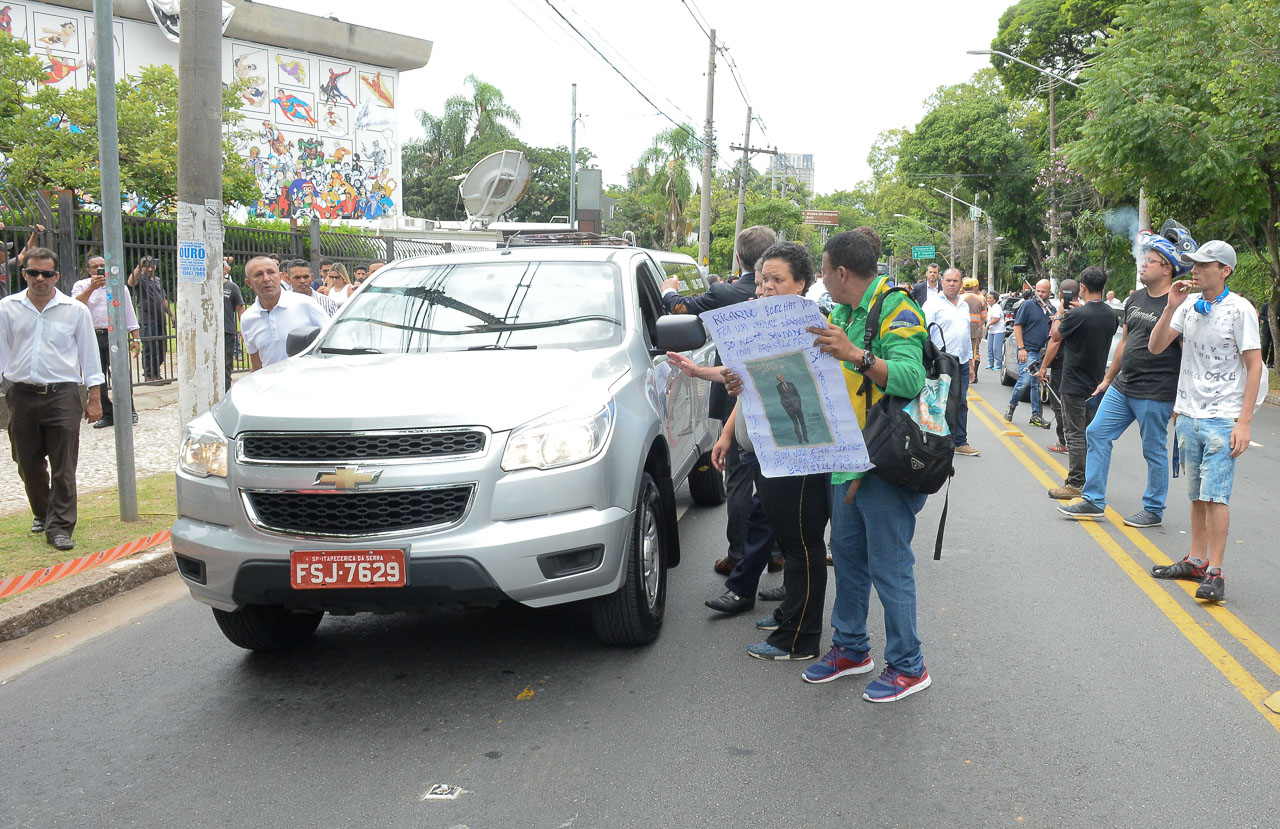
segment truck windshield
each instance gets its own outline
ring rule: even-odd
[[[543,348],[594,348],[620,344],[623,332],[623,313],[618,269],[613,264],[595,262],[511,261],[433,265],[389,271],[349,300],[324,337],[319,350],[331,353],[415,353],[446,350],[487,350]]]

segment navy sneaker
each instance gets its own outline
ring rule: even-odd
[[[755,626],[758,630],[771,632],[777,630],[779,625],[773,614],[767,616],[756,621]]]
[[[1130,527],[1141,528],[1155,528],[1162,526],[1162,516],[1148,510],[1144,510],[1122,520],[1124,524]]]
[[[908,675],[891,666],[887,666],[878,678],[868,685],[863,695],[864,699],[871,702],[892,702],[923,690],[931,685],[931,679],[926,667],[920,676]]]
[[[797,660],[806,660],[816,658],[817,654],[805,654],[795,653],[778,648],[767,642],[754,643],[748,647],[748,654],[757,659],[778,661]]]
[[[857,651],[839,646],[835,645],[816,663],[805,669],[801,677],[807,682],[816,684],[828,682],[843,676],[867,673],[873,669],[874,663],[867,651]]]
[[[1096,506],[1087,500],[1082,500],[1077,503],[1058,507],[1059,512],[1073,519],[1094,521],[1098,520],[1104,516],[1105,510]]]

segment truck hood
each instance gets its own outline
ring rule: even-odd
[[[508,430],[572,403],[607,403],[610,388],[630,367],[623,347],[578,351],[563,349],[491,351],[382,355],[306,355],[280,362],[235,382],[227,398],[211,410],[221,429],[228,437],[251,431],[336,431],[460,426],[482,426],[496,432]]]

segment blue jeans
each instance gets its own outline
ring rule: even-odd
[[[1087,430],[1086,479],[1082,492],[1085,499],[1102,510],[1106,508],[1106,489],[1113,443],[1136,420],[1139,426],[1145,459],[1148,467],[1148,482],[1142,501],[1144,510],[1162,517],[1168,496],[1170,462],[1167,445],[1168,422],[1172,414],[1173,403],[1128,397],[1112,386],[1107,389]]]
[[[993,332],[988,334],[988,365],[998,367],[1002,366],[1003,358],[1003,344],[1005,337],[1005,332]]]
[[[1230,438],[1236,422],[1231,418],[1195,418],[1183,415],[1175,423],[1176,440],[1190,500],[1228,504],[1233,484],[1235,459],[1231,457]]]
[[[912,543],[917,514],[926,501],[926,496],[869,474],[864,477],[852,505],[843,503],[848,484],[833,485],[831,496],[831,541],[836,589],[832,612],[833,644],[859,651],[870,651],[867,622],[872,584],[884,609],[885,637],[884,662],[913,677],[921,674],[925,668],[917,630],[916,597]]]
[[[1016,408],[1023,391],[1029,383],[1031,388],[1030,395],[1033,416],[1039,416],[1041,412],[1041,393],[1039,380],[1032,374],[1027,371],[1027,367],[1030,363],[1039,361],[1040,353],[1038,349],[1028,349],[1026,360],[1019,360],[1019,372],[1017,380],[1014,386],[1010,401],[1010,408]]]

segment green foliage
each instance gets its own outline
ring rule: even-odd
[[[5,114],[0,132],[0,147],[8,158],[7,177],[35,188],[54,189],[68,188],[96,199],[100,189],[96,87],[62,90],[38,83],[31,85],[33,66],[38,79],[44,76],[39,60],[27,56],[27,43],[5,36],[0,44],[0,104]],[[120,169],[122,192],[138,194],[153,214],[167,212],[176,201],[177,169],[178,81],[171,66],[151,66],[118,83],[116,95]],[[258,197],[252,176],[234,152],[230,135],[224,138],[223,199],[245,201]],[[223,122],[232,126],[241,119],[235,108],[237,89],[223,90]]]
[[[1114,0],[1020,0],[1000,17],[998,34],[991,44],[991,50],[1004,52],[1064,77],[1072,78],[1089,57],[1094,46],[1105,34],[1120,4]],[[1036,90],[1048,78],[1035,70],[993,54],[992,59],[1009,94],[1021,98],[1041,97]],[[1065,98],[1071,97],[1074,88],[1059,84],[1058,91]]]
[[[1084,88],[1081,99],[1093,115],[1083,125],[1080,139],[1066,148],[1070,162],[1091,176],[1104,194],[1136,193],[1140,187],[1170,214],[1190,219],[1198,239],[1232,235],[1249,247],[1265,248],[1276,296],[1280,297],[1280,111],[1272,103],[1280,83],[1280,6],[1271,0],[1244,0],[1216,5],[1194,0],[1152,0],[1122,7],[1113,29],[1090,67],[1082,73]]]
[[[685,214],[693,191],[690,167],[700,164],[702,145],[691,127],[686,125],[662,131],[655,136],[652,144],[640,157],[639,164],[648,174],[645,186],[648,192],[661,194],[663,201],[663,247],[667,248],[679,242],[689,231],[690,224]]]

